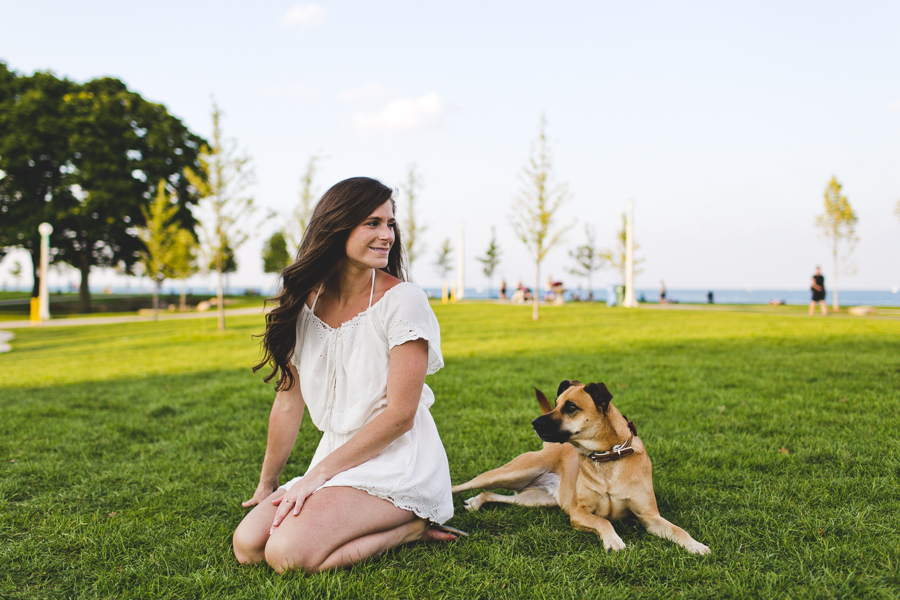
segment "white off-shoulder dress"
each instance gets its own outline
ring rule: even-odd
[[[315,301],[311,309],[304,304],[297,321],[297,341],[291,361],[298,370],[300,389],[313,422],[323,435],[309,466],[310,470],[384,410],[387,403],[387,383],[390,351],[393,347],[417,339],[428,341],[428,374],[433,374],[443,367],[439,325],[422,289],[410,282],[402,282],[387,291],[381,299],[366,310],[337,328],[330,327],[315,315]],[[429,408],[434,402],[434,394],[426,383],[423,388],[413,426],[375,457],[330,479],[321,487],[346,486],[360,489],[435,523],[443,523],[453,517],[453,509],[448,460]],[[287,489],[303,477],[297,477],[280,487]]]

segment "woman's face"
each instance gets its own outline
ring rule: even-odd
[[[392,202],[389,200],[376,209],[365,221],[357,226],[351,231],[347,240],[345,249],[347,258],[350,263],[361,269],[375,268],[379,269],[387,267],[389,252],[395,238],[395,220],[393,212]]]

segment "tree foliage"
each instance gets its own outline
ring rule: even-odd
[[[89,273],[94,266],[117,267],[130,274],[143,246],[136,229],[145,224],[141,208],[149,205],[161,178],[175,193],[179,205],[175,217],[182,227],[193,228],[194,220],[189,207],[198,200],[181,173],[185,167],[195,165],[202,141],[161,105],[148,102],[115,78],[102,78],[79,84],[41,72],[21,77],[0,64],[0,168],[6,175],[0,182],[0,212],[4,216],[0,230],[0,245],[24,247],[31,252],[35,270],[38,264],[40,239],[36,225],[47,220],[54,228],[50,244],[55,250],[53,260],[68,263],[81,272],[80,307],[83,313],[90,310]]]
[[[288,250],[285,236],[282,232],[277,231],[265,242],[262,253],[263,263],[263,270],[267,273],[279,273],[291,263],[291,256]]]
[[[314,180],[317,170],[317,165],[321,160],[321,156],[312,155],[307,164],[306,169],[300,179],[301,187],[298,203],[292,212],[288,221],[288,226],[283,230],[283,235],[289,247],[287,251],[291,254],[297,251],[307,228],[313,211],[317,194],[314,184]]]
[[[154,283],[154,296],[153,300],[154,316],[158,315],[159,304],[158,300],[161,284],[167,278],[174,276],[173,265],[173,252],[179,228],[174,219],[178,209],[172,196],[167,192],[165,182],[160,179],[157,194],[149,209],[141,207],[146,226],[138,227],[138,237],[145,247],[138,252],[144,272]]]
[[[618,271],[621,283],[624,284],[626,280],[627,254],[627,214],[623,213],[621,227],[616,234],[616,244],[614,247],[605,249],[600,252],[600,258]],[[633,274],[636,276],[644,271],[638,266],[645,262],[645,258],[637,256],[637,253],[640,248],[640,245],[635,238],[633,242]]]
[[[510,222],[516,234],[528,250],[536,268],[535,290],[540,290],[540,266],[548,251],[558,243],[568,227],[556,227],[557,211],[571,196],[565,183],[557,183],[553,170],[553,162],[548,138],[546,132],[546,118],[542,114],[538,138],[533,147],[532,155],[520,174],[521,188],[513,204]],[[539,320],[539,294],[535,293],[533,301],[533,320]]]
[[[839,308],[838,292],[839,252],[841,244],[845,246],[844,256],[846,260],[852,252],[858,240],[856,232],[857,217],[852,209],[846,196],[841,195],[842,185],[837,181],[836,177],[832,177],[825,189],[824,196],[824,212],[816,218],[815,225],[821,229],[822,233],[831,245],[833,268],[833,280],[832,287],[833,307],[836,312]]]
[[[575,267],[568,269],[570,273],[578,277],[585,277],[587,281],[588,292],[590,301],[594,299],[592,281],[592,277],[594,272],[601,269],[607,261],[602,250],[597,247],[594,228],[585,223],[585,243],[569,251],[569,255],[575,261]]]
[[[217,274],[218,325],[220,330],[225,330],[223,286],[223,275],[232,271],[228,268],[233,266],[235,271],[234,253],[248,238],[245,221],[255,209],[253,198],[246,194],[247,188],[253,183],[254,177],[249,157],[239,152],[234,141],[225,139],[220,126],[221,112],[214,102],[211,113],[213,126],[211,144],[203,147],[198,160],[199,166],[197,170],[187,167],[184,172],[187,180],[202,199],[209,217],[203,225],[205,244],[211,267]]]
[[[483,257],[476,257],[476,260],[482,263],[482,271],[489,281],[489,294],[490,296],[492,285],[492,278],[497,266],[499,265],[501,252],[496,241],[495,227],[491,227],[491,240],[487,249]]]
[[[406,182],[399,186],[406,198],[406,221],[403,230],[403,242],[408,264],[408,269],[411,273],[414,262],[424,253],[426,247],[422,238],[427,228],[418,218],[416,212],[416,204],[419,193],[423,186],[421,175],[416,172],[416,164],[410,164]]]
[[[452,262],[453,248],[450,239],[446,238],[439,248],[437,253],[435,262],[434,264],[441,275],[442,280],[446,280],[447,274],[451,271],[453,260]]]
[[[65,112],[64,97],[77,88],[77,84],[44,72],[37,72],[30,76],[20,76],[0,61],[0,186],[0,248],[22,247],[32,256],[33,295],[37,296],[39,287],[40,223],[49,222],[54,226],[50,239],[52,261],[64,233],[58,223],[75,202],[66,182],[74,159],[70,146],[70,124]]]

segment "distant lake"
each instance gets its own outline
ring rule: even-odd
[[[772,300],[782,300],[789,305],[808,305],[811,299],[811,292],[807,290],[778,290],[690,289],[667,289],[667,300],[682,303],[707,303],[707,293],[712,290],[714,302],[718,304],[767,304]],[[841,306],[900,306],[900,290],[893,292],[889,290],[839,290],[839,301]],[[639,301],[643,295],[645,301],[651,303],[659,303],[659,290],[636,288],[636,297]],[[466,288],[465,297],[471,299],[485,299],[489,297],[486,288]],[[607,289],[594,289],[594,300],[605,302],[607,298]],[[587,298],[587,290],[568,290],[565,295],[568,301],[576,291],[582,298]],[[424,288],[431,297],[440,297],[441,288]],[[828,290],[826,300],[830,307],[832,301],[832,291]],[[497,298],[497,288],[491,290],[491,297]]]

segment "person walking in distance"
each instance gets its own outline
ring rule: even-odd
[[[812,298],[809,309],[809,316],[813,316],[815,311],[815,304],[818,302],[821,308],[821,312],[823,316],[827,316],[827,310],[825,301],[826,293],[824,279],[824,277],[821,272],[821,267],[817,266],[815,275],[812,277],[811,286]]]

